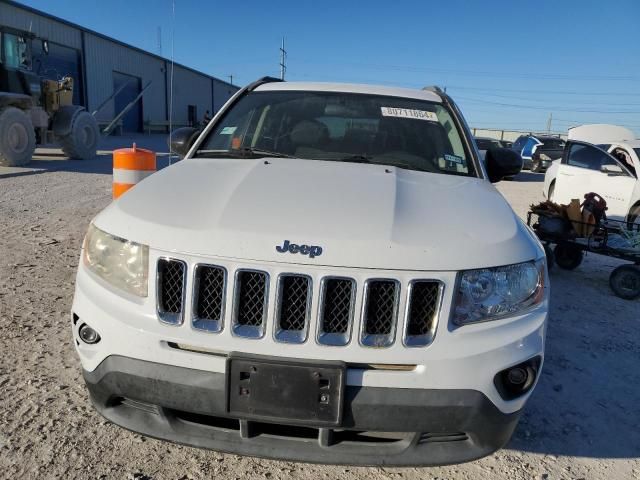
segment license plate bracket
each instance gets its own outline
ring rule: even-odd
[[[258,357],[231,355],[227,362],[227,412],[232,416],[245,419],[272,421],[291,424],[315,426],[339,426],[342,421],[345,375],[345,365],[341,362],[317,362],[302,360],[287,360]]]

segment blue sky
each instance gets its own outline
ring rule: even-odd
[[[288,80],[309,80],[388,84],[418,88],[430,84],[444,86],[461,107],[471,126],[531,130],[545,129],[550,112],[553,116],[552,130],[563,131],[570,125],[584,123],[613,123],[626,125],[640,135],[640,0],[577,1],[524,1],[504,0],[489,2],[455,0],[439,1],[385,1],[309,0],[257,2],[175,0],[175,23],[172,22],[172,0],[55,0],[24,0],[25,4],[158,54],[158,26],[161,30],[163,56],[170,57],[173,33],[174,60],[197,69],[242,85],[264,75],[279,75],[279,49],[282,36],[286,37]]]

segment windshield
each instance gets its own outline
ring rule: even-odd
[[[565,141],[561,139],[542,139],[542,141],[544,148],[549,149],[563,149],[565,145]]]
[[[634,148],[634,150],[638,158],[640,158],[640,148]]]
[[[371,163],[429,172],[476,176],[473,164],[463,145],[460,134],[449,111],[441,104],[411,99],[360,94],[325,92],[280,91],[276,92],[252,92],[241,98],[217,124],[197,150],[195,157],[222,156],[289,156],[302,159]]]
[[[483,150],[487,150],[491,148],[500,148],[502,147],[501,143],[497,140],[489,139],[476,139],[476,142],[478,149]]]

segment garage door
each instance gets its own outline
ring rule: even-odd
[[[141,78],[113,71],[113,84],[114,92],[124,86],[124,87],[116,96],[114,100],[115,111],[114,116],[119,114],[131,102],[138,96],[141,90]],[[142,131],[142,98],[122,117],[123,127],[123,131],[130,133]]]

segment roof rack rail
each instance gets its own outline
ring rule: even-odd
[[[440,87],[433,85],[429,86],[426,86],[422,88],[422,90],[435,92],[442,95],[446,94]]]
[[[258,86],[268,83],[279,82],[283,82],[284,80],[277,78],[269,76],[265,76],[253,82],[246,87],[246,91],[251,91],[255,90]]]

